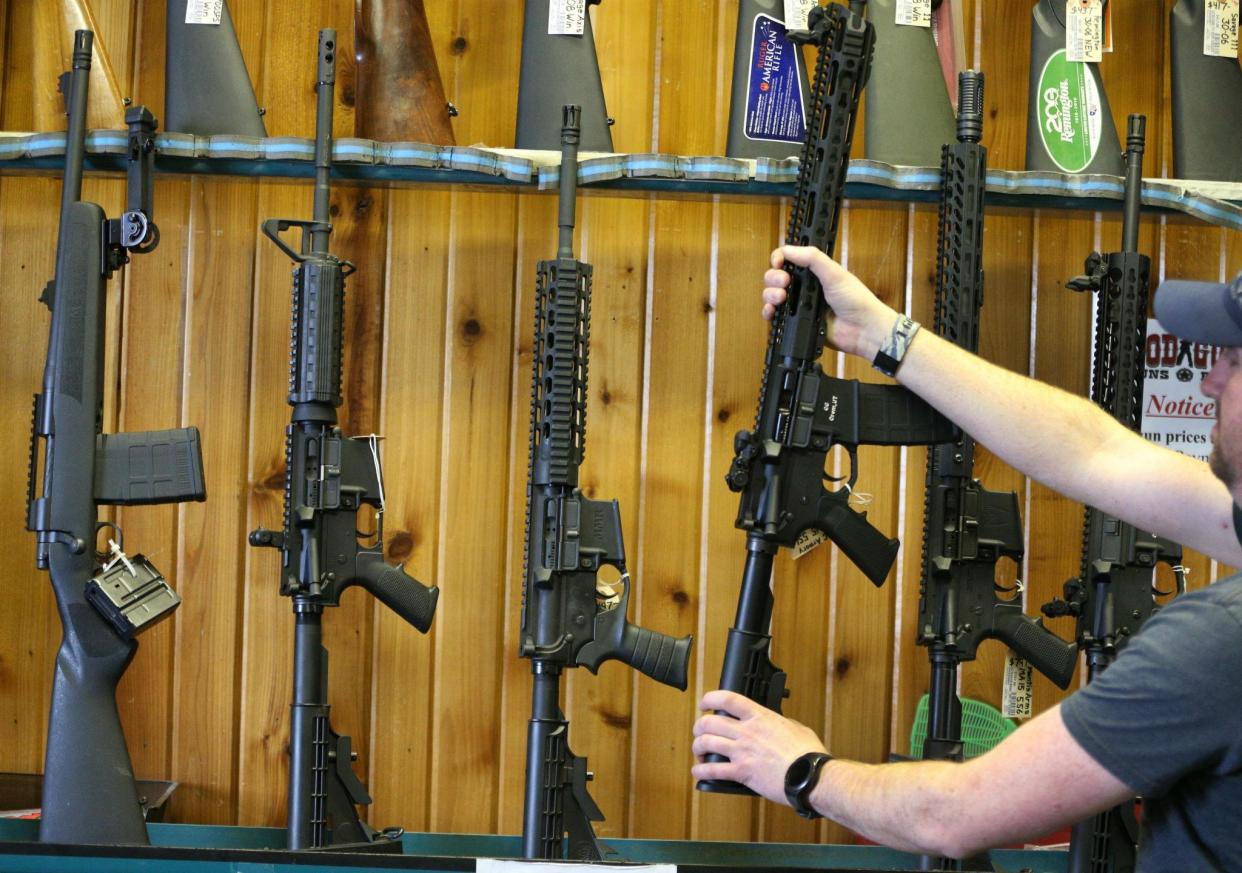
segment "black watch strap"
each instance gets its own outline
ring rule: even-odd
[[[895,376],[913,337],[920,327],[919,323],[904,315],[899,315],[889,335],[873,359],[873,367],[889,377]]]
[[[809,802],[810,795],[818,783],[822,768],[827,761],[831,760],[831,756],[822,752],[810,752],[799,757],[790,764],[785,776],[785,787],[786,799],[797,814],[805,819],[814,819],[822,817]]]

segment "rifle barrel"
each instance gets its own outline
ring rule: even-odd
[[[318,71],[316,88],[317,98],[317,112],[315,158],[315,180],[313,220],[321,225],[311,231],[312,251],[322,254],[328,253],[328,238],[331,232],[330,219],[330,194],[329,185],[332,151],[333,107],[337,42],[335,29],[325,28],[319,32]]]

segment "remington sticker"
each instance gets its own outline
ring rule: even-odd
[[[1041,132],[1043,145],[1048,156],[1057,167],[1068,173],[1083,172],[1095,158],[1100,144],[1102,123],[1100,94],[1087,64],[1068,61],[1065,50],[1059,50],[1050,56],[1041,74],[1038,93],[1042,114]]]
[[[751,64],[746,106],[745,134],[748,139],[793,143],[801,143],[805,138],[805,121],[800,69],[801,60],[797,48],[787,39],[784,22],[760,13],[754,20],[750,56]]]

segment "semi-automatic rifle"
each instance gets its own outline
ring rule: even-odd
[[[115,524],[98,520],[98,506],[172,503],[206,499],[198,429],[102,434],[106,281],[136,253],[151,252],[159,242],[152,206],[155,119],[143,105],[128,108],[127,209],[120,218],[108,219],[98,205],[80,200],[93,34],[82,29],[75,34],[71,72],[60,78],[69,113],[55,273],[40,299],[51,309],[51,326],[41,394],[35,395],[29,470],[27,529],[36,533],[36,566],[49,571],[64,632],[54,670],[39,837],[44,841],[107,844],[146,844],[147,835],[116,703],[116,687],[137,649],[133,636],[171,613],[181,602],[159,572],[142,555],[124,556],[122,534]],[[114,542],[112,560],[96,552],[98,534],[109,528]]]
[[[1178,592],[1184,590],[1181,546],[1155,534],[1148,533],[1092,506],[1085,510],[1081,569],[1079,576],[1064,583],[1064,600],[1056,599],[1041,608],[1048,617],[1071,615],[1077,617],[1077,642],[1086,655],[1088,682],[1104,670],[1158,608],[1154,572],[1159,563],[1172,567]],[[1118,421],[1135,432],[1140,430],[1145,370],[1145,347],[1150,267],[1149,257],[1137,251],[1145,125],[1144,115],[1128,116],[1122,251],[1107,254],[1091,253],[1085,264],[1086,274],[1070,281],[1071,290],[1097,292],[1092,389],[1092,399]],[[1120,873],[1134,868],[1137,843],[1137,825],[1130,802],[1076,824],[1071,835],[1069,870],[1073,873]]]
[[[734,459],[726,480],[731,490],[742,493],[736,525],[747,532],[747,553],[735,622],[728,635],[720,685],[778,712],[787,676],[769,660],[770,626],[773,603],[770,581],[774,557],[780,547],[793,547],[804,531],[814,530],[829,538],[876,586],[884,584],[900,544],[881,533],[847,502],[857,478],[858,445],[928,445],[954,438],[954,427],[901,386],[863,383],[825,375],[818,361],[825,345],[829,311],[819,282],[810,269],[789,265],[788,297],[772,319],[754,430],[736,434]],[[788,244],[819,247],[830,255],[834,249],[858,102],[868,74],[874,39],[872,24],[864,19],[862,0],[853,0],[849,8],[836,4],[811,9],[808,32],[790,34],[795,41],[816,44],[819,50],[808,109],[807,131],[786,238]],[[850,472],[843,486],[831,491],[824,485],[827,454],[837,445],[849,454]],[[699,790],[751,793],[738,783],[719,780],[699,781]]]
[[[1060,638],[1023,612],[1021,598],[1003,599],[995,570],[1001,557],[1020,563],[1024,552],[1023,533],[1016,494],[987,491],[973,476],[974,439],[962,432],[957,439],[931,447],[928,454],[923,533],[922,575],[919,606],[918,643],[927,647],[931,667],[925,759],[962,760],[962,711],[957,689],[959,664],[975,659],[979,644],[988,639],[999,639],[1063,689],[1071,682],[1077,661],[1077,646]],[[982,254],[987,151],[981,144],[983,74],[968,70],[959,75],[957,143],[943,145],[936,277],[935,326],[938,335],[973,353],[977,352],[980,314],[983,298]],[[924,857],[922,870],[962,870],[953,859]],[[972,859],[977,865],[965,869],[991,869],[984,859]]]
[[[586,759],[573,754],[567,743],[568,723],[559,704],[560,673],[567,668],[584,666],[594,673],[607,660],[620,660],[659,682],[685,690],[691,637],[677,639],[627,622],[631,584],[626,565],[618,501],[587,499],[577,486],[584,454],[592,267],[574,258],[573,248],[580,107],[568,104],[563,109],[557,257],[537,265],[525,558],[525,580],[521,618],[520,656],[530,658],[533,677],[532,715],[529,721],[523,828],[523,854],[525,858],[599,860],[604,853],[591,824],[604,816],[588,793]],[[606,565],[620,573],[620,592],[601,590],[596,575]]]
[[[267,219],[261,230],[296,263],[292,294],[292,332],[288,404],[293,408],[287,433],[283,530],[258,529],[250,534],[251,545],[279,548],[282,553],[281,594],[292,598],[295,626],[293,697],[291,713],[288,838],[289,848],[401,848],[390,832],[377,833],[360,820],[356,806],[371,803],[367,791],[352,771],[351,738],[335,734],[329,723],[327,652],[322,643],[321,625],[324,608],[337,605],[344,589],[358,584],[421,632],[431,628],[439,588],[426,587],[383,558],[384,489],[376,437],[349,438],[337,426],[337,408],[343,403],[341,386],[345,279],[356,270],[353,264],[329,253],[331,138],[337,44],[335,30],[323,29],[319,35],[313,220]],[[374,509],[376,531],[371,535],[358,533],[358,517],[364,506]],[[300,251],[293,250],[280,235],[291,227],[302,231]]]

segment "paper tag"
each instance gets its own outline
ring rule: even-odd
[[[1066,45],[1068,59],[1072,62],[1100,62],[1102,58],[1103,19],[1102,0],[1067,0],[1066,5],[1067,40]]]
[[[792,556],[795,560],[804,556],[826,540],[827,538],[822,532],[814,528],[807,528],[798,538],[792,550]]]
[[[218,25],[222,22],[223,0],[188,0],[186,8],[185,24],[207,24]]]
[[[1238,58],[1239,0],[1206,0],[1205,11],[1204,43],[1203,50],[1205,55],[1232,58]]]
[[[585,32],[586,0],[551,0],[549,6],[548,35],[581,35]]]
[[[817,0],[784,0],[785,18],[785,24],[786,30],[806,30],[809,25],[808,19],[810,10],[818,4]]]
[[[1032,714],[1032,693],[1033,671],[1030,663],[1010,651],[1006,656],[1002,693],[1002,715],[1009,718],[1029,719]]]
[[[627,864],[621,868],[616,864],[506,859],[479,858],[476,862],[476,873],[588,873],[588,871],[616,871],[624,868],[625,873],[676,873],[677,865],[669,863]]]
[[[897,0],[896,11],[896,25],[909,25],[930,28],[932,24],[931,16],[932,12],[932,0]]]

